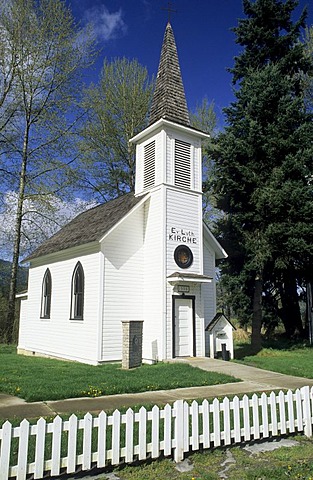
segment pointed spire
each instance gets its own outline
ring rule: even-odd
[[[150,115],[150,125],[162,118],[190,127],[190,122],[180,68],[175,40],[172,28],[168,21],[165,32],[163,42],[155,89],[152,104]]]

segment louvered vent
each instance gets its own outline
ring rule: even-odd
[[[155,141],[153,141],[145,146],[144,147],[144,189],[151,187],[155,185]]]
[[[190,188],[191,172],[191,164],[190,160],[191,152],[191,146],[189,143],[178,140],[175,140],[175,185],[186,188]]]

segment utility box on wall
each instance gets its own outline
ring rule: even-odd
[[[206,335],[208,335],[209,354],[210,358],[216,358],[220,357],[224,360],[234,359],[233,338],[233,332],[235,328],[223,313],[217,313],[210,323],[206,328]]]
[[[143,321],[134,321],[122,321],[123,334],[122,359],[122,369],[128,369],[138,367],[142,365],[142,345]]]

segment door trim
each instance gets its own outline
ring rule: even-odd
[[[176,335],[175,326],[175,301],[178,299],[183,300],[181,299],[191,300],[192,302],[192,325],[193,343],[192,348],[194,358],[196,355],[196,333],[195,310],[195,296],[189,295],[172,295],[172,358],[176,358],[176,344],[175,339]]]

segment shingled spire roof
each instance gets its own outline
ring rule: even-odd
[[[179,63],[174,35],[170,23],[168,23],[165,31],[157,77],[150,115],[150,125],[162,118],[190,127],[190,122]]]

